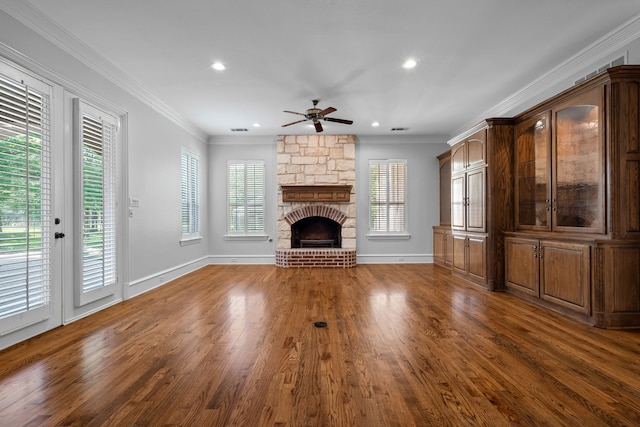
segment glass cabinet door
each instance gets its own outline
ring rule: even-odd
[[[550,206],[551,191],[550,180],[550,147],[551,139],[549,113],[544,115],[533,117],[524,121],[516,126],[516,220],[518,228],[549,230],[551,225]]]
[[[600,115],[601,89],[597,88],[576,99],[569,105],[563,106],[555,110],[555,165],[553,197],[552,201],[554,229],[568,227],[574,229],[579,228],[583,231],[596,232],[604,232],[604,189],[603,142]]]
[[[466,201],[465,176],[463,173],[462,175],[454,176],[451,181],[451,227],[454,229],[464,230],[466,226],[466,217],[465,213],[466,207]]]

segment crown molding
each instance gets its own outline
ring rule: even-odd
[[[487,110],[452,133],[449,143],[460,140],[470,127],[476,126],[487,118],[492,117],[498,117],[512,113],[515,109],[532,101],[539,94],[576,76],[579,71],[603,62],[617,52],[621,50],[632,42],[640,38],[640,15],[637,15],[569,58],[563,62],[491,108]]]
[[[0,9],[4,11],[30,29],[89,67],[93,71],[101,75],[115,84],[176,124],[203,142],[207,141],[209,135],[191,122],[187,120],[149,91],[138,81],[123,71],[69,32],[52,21],[44,14],[28,2],[17,0],[0,0]]]

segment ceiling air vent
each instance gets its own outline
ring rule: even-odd
[[[625,58],[626,57],[622,56],[608,63],[589,73],[585,76],[575,81],[575,84],[578,84],[610,68],[625,64]]]
[[[390,129],[392,130],[390,131],[407,131],[410,129],[407,127],[395,127]]]
[[[248,132],[248,129],[246,128],[231,128],[230,130],[233,132]]]

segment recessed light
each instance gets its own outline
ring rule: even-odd
[[[415,59],[409,58],[411,59],[407,59],[403,64],[402,67],[406,69],[411,69],[416,67],[417,63]]]
[[[372,128],[373,127],[377,127],[380,126],[380,123],[377,121],[375,121],[371,123]]]
[[[222,63],[218,61],[215,62],[211,64],[211,68],[217,71],[222,71],[226,69],[226,66]]]
[[[253,123],[253,126],[256,127],[261,127],[261,123],[255,122],[257,123]]]

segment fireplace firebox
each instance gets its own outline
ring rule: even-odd
[[[329,218],[318,216],[310,216],[297,221],[291,225],[291,248],[341,248],[341,224]]]

